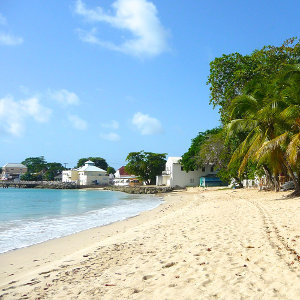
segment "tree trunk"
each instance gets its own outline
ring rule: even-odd
[[[274,189],[275,188],[275,184],[273,180],[272,175],[270,171],[266,165],[262,165],[264,171],[266,176],[267,182],[267,184],[270,189]]]
[[[243,188],[243,185],[241,181],[238,177],[234,177],[234,179],[235,179],[237,183],[239,188]]]
[[[275,186],[275,192],[279,192],[280,190],[280,184],[278,174],[275,174],[274,178]]]
[[[286,166],[289,174],[292,179],[292,180],[294,183],[295,187],[295,191],[296,191],[300,192],[300,184],[299,180],[300,180],[299,176],[299,172],[297,172],[298,178],[295,177],[297,176],[295,176],[293,171],[290,165],[288,164],[290,163],[286,163]]]
[[[295,176],[292,171],[291,169],[292,176],[291,176],[295,185],[295,191],[288,195],[288,198],[299,197],[300,197],[300,169],[296,170],[297,175],[297,179]],[[289,168],[288,169],[289,171]]]

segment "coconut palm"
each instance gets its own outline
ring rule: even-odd
[[[300,160],[299,162],[300,154],[300,64],[296,65],[288,66],[280,76],[278,81],[281,101],[285,103],[285,107],[278,116],[280,120],[278,123],[280,130],[280,134],[271,140],[264,143],[256,154],[257,158],[261,158],[265,155],[280,147],[285,153],[283,161],[295,185],[295,194],[300,194]],[[293,175],[296,171],[297,176]]]
[[[279,187],[277,179],[279,174],[288,172],[295,182],[296,190],[300,189],[299,182],[294,175],[293,170],[298,170],[299,162],[299,147],[300,143],[299,124],[300,108],[299,77],[299,65],[294,66],[290,66],[272,82],[251,82],[247,87],[244,94],[235,98],[230,107],[232,120],[227,127],[228,136],[241,131],[248,132],[246,139],[240,145],[234,153],[229,164],[229,168],[234,163],[239,160],[241,161],[239,171],[242,174],[249,160],[255,160],[259,166],[263,166],[267,169],[272,170],[275,186]]]

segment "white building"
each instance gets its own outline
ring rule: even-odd
[[[76,169],[72,169],[70,170],[66,170],[62,171],[62,182],[69,182],[78,183],[78,170]]]
[[[1,180],[19,180],[21,175],[25,174],[27,171],[28,170],[26,166],[20,163],[6,163],[2,168]]]
[[[109,176],[108,176],[106,171],[100,168],[96,167],[94,162],[90,161],[86,161],[84,166],[76,170],[77,169],[63,171],[62,180],[64,182],[74,182],[80,185],[108,185],[109,183]]]
[[[114,185],[119,186],[124,186],[135,185],[139,183],[135,175],[131,175],[126,172],[124,166],[122,166],[122,167],[118,169],[114,175],[115,177],[113,180]]]
[[[167,160],[165,169],[162,173],[162,175],[156,177],[156,185],[163,185],[172,187],[176,187],[199,186],[200,182],[200,177],[211,175],[215,175],[216,171],[213,165],[208,164],[197,170],[188,172],[184,171],[180,163],[181,157],[169,157]]]

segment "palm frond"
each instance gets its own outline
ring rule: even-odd
[[[300,155],[300,133],[296,134],[292,137],[290,142],[287,148],[286,153],[287,158],[291,165],[296,165],[298,159]]]
[[[298,105],[290,105],[281,112],[279,116],[285,121],[292,122],[297,118],[300,116],[300,104]]]
[[[236,133],[250,131],[254,128],[256,127],[257,123],[255,120],[243,119],[237,119],[233,120],[227,125],[225,129],[227,133],[227,139],[233,135],[238,134]]]
[[[233,100],[230,107],[230,115],[232,119],[234,119],[242,117],[246,114],[245,113],[249,114],[250,111],[255,112],[257,109],[258,103],[256,99],[253,96],[249,95],[241,95],[239,96],[238,96],[234,99]]]
[[[252,158],[254,153],[258,150],[261,145],[261,144],[265,138],[265,135],[263,134],[257,134],[255,138],[251,144],[246,154],[243,159],[241,164],[239,168],[239,175],[241,175],[245,169],[246,166],[250,158]]]
[[[253,142],[256,138],[258,134],[260,134],[256,127],[255,129],[254,129],[250,132],[246,138],[237,148],[234,152],[229,163],[228,164],[229,169],[230,167],[230,166],[236,162],[236,161],[241,159],[246,153]]]
[[[271,152],[272,151],[281,146],[283,142],[285,142],[288,136],[288,132],[286,132],[269,141],[264,142],[258,150],[255,156],[256,159],[259,159],[267,153]]]

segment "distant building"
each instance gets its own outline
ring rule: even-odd
[[[118,169],[114,175],[115,177],[113,180],[113,184],[117,186],[130,186],[139,185],[140,183],[136,176],[135,175],[131,175],[126,172],[124,166],[122,166],[122,167]]]
[[[84,166],[78,169],[66,170],[62,172],[62,182],[72,182],[76,183],[80,185],[108,185],[109,183],[109,176],[108,176],[106,171],[100,168],[96,167],[94,162],[90,161],[86,161]]]
[[[76,169],[72,169],[70,170],[66,170],[62,171],[62,182],[69,182],[69,183],[71,182],[78,183],[78,170]]]
[[[27,171],[28,170],[26,166],[20,163],[7,163],[2,167],[2,171],[1,178],[3,180],[15,180],[15,179],[19,180],[21,175],[25,174]]]
[[[109,181],[109,176],[108,176],[106,171],[100,168],[96,167],[94,162],[90,161],[86,161],[84,166],[78,169],[78,176],[79,184],[82,185],[108,185]]]
[[[216,175],[216,170],[212,164],[206,164],[201,168],[197,170],[187,172],[183,170],[183,168],[179,162],[181,159],[181,157],[169,157],[167,160],[165,170],[161,173],[163,174],[156,177],[156,185],[163,185],[173,187],[177,186],[182,188],[190,186],[199,186],[201,177],[209,175]]]

